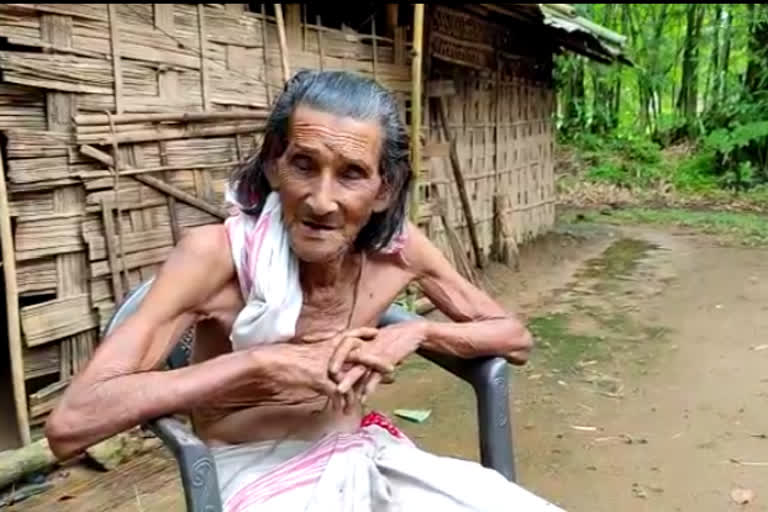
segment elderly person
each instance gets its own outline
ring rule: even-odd
[[[301,71],[286,85],[270,116],[261,150],[233,175],[230,198],[240,212],[223,224],[191,229],[167,258],[139,310],[102,342],[87,367],[73,381],[47,422],[46,433],[55,454],[64,459],[107,437],[157,417],[177,412],[190,412],[196,433],[210,446],[217,465],[225,510],[232,512],[258,511],[541,510],[558,509],[476,463],[434,456],[419,450],[383,416],[373,413],[363,416],[363,403],[381,381],[389,380],[394,367],[420,347],[461,357],[501,356],[514,363],[525,363],[532,339],[522,324],[486,294],[462,278],[439,251],[415,226],[405,221],[405,208],[411,172],[408,159],[408,138],[392,95],[374,82],[348,73]],[[423,320],[376,329],[377,319],[408,284],[415,281],[439,309],[456,323],[439,323]],[[194,324],[197,329],[190,367],[163,372],[160,367],[181,333]]]

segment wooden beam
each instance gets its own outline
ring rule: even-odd
[[[414,4],[413,46],[412,75],[411,110],[411,164],[414,175],[412,180],[410,210],[410,218],[414,223],[418,218],[418,206],[419,200],[418,196],[421,164],[421,123],[422,107],[421,103],[422,89],[422,61],[424,10],[424,4]]]
[[[398,25],[398,17],[400,4],[386,4],[386,23],[387,35],[390,37],[394,37],[394,32]]]
[[[11,220],[3,161],[0,157],[0,244],[2,248],[3,271],[5,282],[5,296],[11,375],[18,433],[23,445],[27,445],[31,443],[24,374],[23,351],[21,334],[15,259],[14,243],[11,225]]]

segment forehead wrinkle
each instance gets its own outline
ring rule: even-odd
[[[294,126],[291,134],[292,142],[298,147],[304,148],[310,151],[318,151],[325,147],[346,160],[360,164],[369,168],[378,156],[379,147],[375,147],[376,153],[372,156],[370,152],[371,146],[369,137],[359,135],[351,131],[335,131],[331,128],[321,124],[297,122]]]

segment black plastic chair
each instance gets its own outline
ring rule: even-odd
[[[514,455],[510,424],[507,363],[503,358],[486,358],[467,360],[421,351],[419,354],[472,385],[477,401],[481,463],[486,467],[493,468],[510,480],[515,481]],[[149,422],[148,426],[165,444],[172,452],[178,463],[185,495],[187,510],[191,512],[221,512],[222,506],[215,464],[207,446],[182,422],[172,417],[163,417]],[[136,311],[151,285],[151,280],[143,283],[129,293],[111,318],[105,330],[105,336]],[[190,329],[181,339],[168,358],[167,363],[170,368],[177,368],[187,365],[192,335]],[[379,325],[383,326],[411,320],[419,317],[394,304],[381,317]]]

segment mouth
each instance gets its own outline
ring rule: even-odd
[[[336,227],[331,225],[315,222],[307,220],[303,220],[302,224],[310,229],[318,231],[331,231],[336,229]]]

